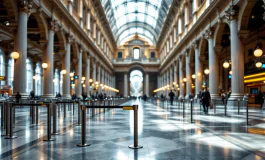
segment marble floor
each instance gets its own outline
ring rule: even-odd
[[[38,159],[42,160],[51,159],[65,159],[111,160],[181,160],[196,159],[200,160],[209,159],[217,160],[225,159],[229,160],[234,159],[252,160],[265,158],[265,113],[258,109],[249,109],[249,122],[251,126],[246,126],[246,119],[245,108],[242,107],[239,114],[236,106],[228,106],[227,116],[224,116],[224,108],[221,104],[216,106],[216,111],[210,110],[208,116],[200,111],[200,106],[196,103],[193,112],[193,123],[191,123],[191,118],[190,105],[186,103],[184,112],[185,116],[183,119],[183,110],[182,105],[175,104],[171,106],[168,104],[157,101],[149,102],[144,102],[140,100],[132,100],[121,105],[139,105],[138,129],[139,135],[139,143],[144,148],[136,150],[127,147],[133,143],[134,118],[133,111],[127,111],[120,109],[113,109],[100,114],[92,118],[90,113],[87,114],[86,142],[92,145],[81,148],[76,146],[81,142],[81,126],[75,126],[77,119],[77,115],[73,116],[71,111],[67,111],[67,117],[63,118],[62,113],[59,118],[58,127],[59,135],[53,136],[56,140],[49,142],[43,142],[47,131],[46,124],[46,112],[45,108],[41,108],[40,113],[40,121],[39,125],[34,125],[30,124],[29,109],[25,108],[18,108],[16,111],[16,120],[14,134],[19,137],[11,140],[1,137],[0,142],[0,155],[1,159]],[[1,135],[5,131],[1,129]]]

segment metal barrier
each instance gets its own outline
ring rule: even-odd
[[[5,139],[13,139],[18,137],[16,136],[14,136],[13,133],[13,129],[14,117],[15,107],[18,106],[47,106],[47,104],[37,104],[31,103],[27,104],[23,103],[7,103],[5,110],[6,110],[5,120],[6,128],[5,126],[6,132]],[[35,115],[32,111],[32,118],[36,116]],[[48,123],[48,127],[49,129],[49,125]],[[49,114],[49,111],[48,112]],[[49,135],[49,132],[48,133]]]
[[[122,108],[124,110],[134,110],[134,144],[127,147],[134,149],[144,148],[142,147],[144,146],[138,145],[138,105],[133,105],[135,106],[106,106],[104,107],[113,108]],[[79,147],[83,147],[91,145],[87,143],[86,142],[86,109],[89,108],[104,108],[101,106],[87,106],[83,105],[81,106],[82,114],[82,127],[81,131],[82,135],[81,134],[82,139],[80,144],[76,145]]]

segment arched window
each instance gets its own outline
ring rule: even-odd
[[[59,91],[62,95],[63,91],[63,75],[60,71],[60,91]]]
[[[30,94],[29,93],[33,90],[33,82],[32,84],[33,80],[33,73],[32,64],[30,60],[28,58],[26,61],[26,82],[27,80],[26,87],[26,93]]]
[[[54,78],[53,82],[54,84],[54,92],[55,96],[57,91],[58,94],[59,90],[59,83],[58,85],[59,81],[59,73],[58,69],[55,69]]]
[[[138,48],[134,48],[133,53],[133,58],[135,59],[139,59],[140,57],[140,49]]]
[[[36,79],[35,80],[35,94],[36,96],[39,95],[37,96],[41,95],[41,86],[42,88],[41,83],[41,70],[40,63],[38,63],[36,64],[35,75]]]
[[[9,85],[13,88],[14,73],[14,59],[10,58],[8,61],[8,77],[9,75],[8,80],[8,85]]]
[[[5,76],[5,69],[4,58],[2,50],[0,48],[0,76]],[[5,83],[5,81],[0,81],[0,85],[4,85]]]

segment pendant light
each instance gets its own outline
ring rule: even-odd
[[[227,69],[228,67],[229,69],[230,65],[228,61],[226,60],[225,60],[223,64],[223,67]],[[227,59],[227,47],[226,49],[226,57]]]
[[[261,48],[261,44],[259,42],[259,28],[257,31],[257,42],[256,49],[254,51],[254,55],[255,57],[259,57],[262,56],[263,52]]]

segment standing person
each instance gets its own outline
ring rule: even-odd
[[[35,98],[35,94],[34,91],[31,91],[30,94],[30,99],[34,99]]]
[[[221,94],[222,103],[224,106],[225,102],[226,96],[223,90]]]
[[[147,100],[147,96],[148,95],[144,94],[143,99],[145,102]]]
[[[199,91],[198,97],[200,105],[201,103],[202,105],[202,91]]]
[[[173,100],[175,95],[172,91],[172,89],[169,94],[170,100],[170,104],[173,105]]]
[[[191,92],[189,95],[189,99],[193,99],[193,94]]]
[[[202,93],[202,103],[205,115],[206,114],[208,114],[208,110],[210,103],[211,98],[210,95],[209,91],[207,91],[207,87],[205,87],[203,92]]]
[[[18,91],[15,97],[16,99],[16,103],[19,103],[19,101],[21,97],[20,93]]]
[[[264,100],[263,95],[261,91],[260,90],[257,96],[258,103],[261,105],[262,108]]]

